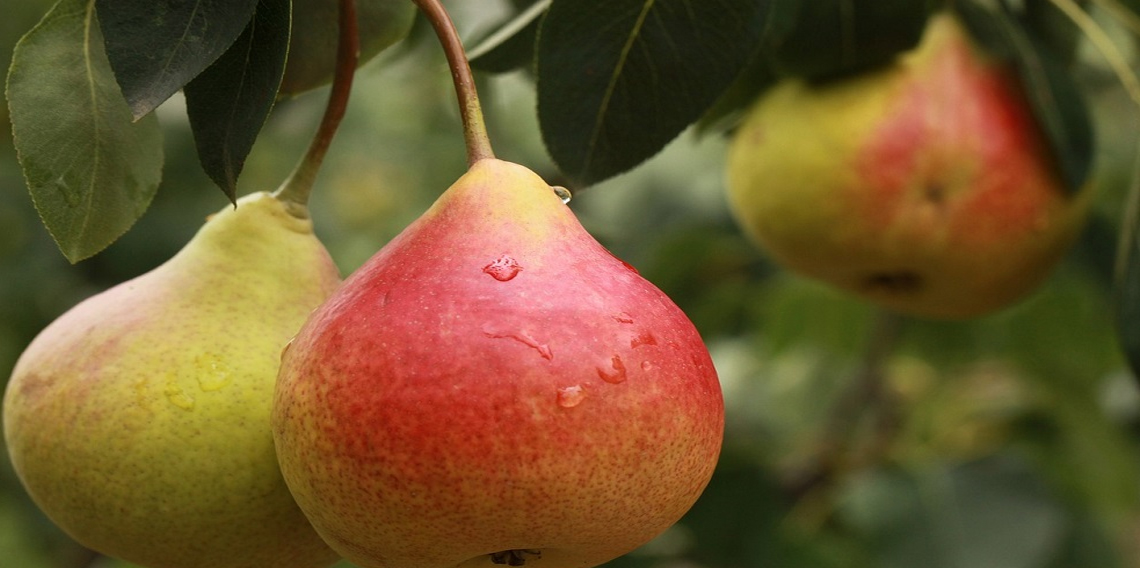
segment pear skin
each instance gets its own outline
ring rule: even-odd
[[[341,554],[363,568],[448,568],[504,565],[562,568],[595,566],[633,550],[671,526],[690,508],[708,482],[718,458],[723,430],[723,398],[710,357],[696,329],[672,301],[591,237],[548,184],[525,167],[493,159],[479,160],[421,217],[359,269],[307,322],[283,357],[273,412],[274,434],[285,480],[319,533]]]
[[[1092,192],[1084,189],[1074,195],[1067,190],[1017,80],[1007,64],[988,57],[975,46],[960,22],[950,12],[932,15],[920,45],[887,68],[822,85],[787,79],[761,97],[732,141],[727,162],[728,201],[740,225],[780,264],[899,312],[931,318],[964,319],[988,314],[1024,298],[1042,282],[1072,243],[1084,221]]]
[[[286,204],[266,193],[255,193],[210,218],[186,247],[160,267],[81,302],[40,332],[18,360],[4,397],[4,435],[16,473],[40,508],[67,533],[90,549],[151,568],[314,568],[332,565],[338,558],[316,534],[291,497],[278,469],[268,418],[280,352],[311,311],[338,286],[338,272],[307,220],[289,214]]]

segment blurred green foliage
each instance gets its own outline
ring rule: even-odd
[[[963,324],[895,319],[831,290],[788,274],[769,263],[735,228],[723,200],[723,140],[687,134],[644,167],[576,194],[571,206],[595,236],[676,300],[702,331],[717,364],[727,398],[728,422],[723,458],[707,492],[680,524],[641,549],[609,564],[616,568],[1124,568],[1140,566],[1140,390],[1125,369],[1113,335],[1109,282],[1119,212],[1135,149],[1138,115],[1112,82],[1095,73],[1087,77],[1100,136],[1098,212],[1080,245],[1035,296],[996,315]],[[436,45],[416,38],[361,70],[348,116],[315,189],[313,208],[317,231],[347,275],[424,210],[465,168],[465,156],[448,71]],[[132,231],[102,254],[74,266],[64,260],[35,216],[7,134],[0,139],[0,383],[5,380],[19,353],[41,328],[80,299],[155,267],[185,244],[207,214],[226,206],[226,199],[201,172],[177,98],[159,110],[167,139],[165,181],[152,208]],[[0,565],[24,568],[124,568],[124,564],[87,553],[58,531],[29,501],[5,460],[0,460]],[[542,147],[534,117],[534,90],[522,74],[486,79],[481,86],[493,140],[500,157],[526,164],[553,182],[561,181]],[[275,188],[298,160],[322,112],[324,90],[279,105],[246,165],[239,192]],[[0,65],[6,67],[12,44],[46,10],[47,0],[7,2],[0,23]],[[477,36],[479,21],[494,21],[494,1],[454,5],[465,32]]]

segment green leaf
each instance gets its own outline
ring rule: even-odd
[[[899,53],[915,46],[921,37],[928,15],[927,2],[915,0],[880,0],[873,2],[838,2],[834,0],[773,0],[770,22],[763,41],[764,50],[772,66],[780,75],[819,79],[857,71],[888,62]]]
[[[241,34],[254,14],[259,0],[95,0],[110,62],[135,119],[147,114],[179,90],[222,55]]]
[[[527,8],[486,36],[468,51],[471,66],[477,70],[494,73],[506,73],[520,68],[529,69],[534,60],[535,45],[541,20],[551,4],[551,0],[539,0]]]
[[[1075,25],[1070,17],[1052,0],[1026,0],[1024,8],[1024,14],[1020,21],[1036,37],[1040,39],[1040,43],[1058,56],[1059,60],[1066,65],[1073,64],[1077,57],[1077,51],[1084,36],[1079,27]]]
[[[1024,87],[1023,91],[1038,122],[1042,129],[1068,189],[1075,193],[1083,186],[1088,177],[1094,155],[1094,139],[1088,108],[1072,76],[1063,65],[1065,57],[1052,52],[1038,36],[1031,34],[1009,9],[1005,2],[994,3],[983,0],[956,2],[957,12],[975,39],[989,52],[996,56],[1008,59],[1014,65]]]
[[[700,119],[697,125],[698,133],[703,135],[713,132],[732,131],[739,125],[745,114],[756,102],[759,97],[770,87],[777,83],[779,79],[761,50],[752,59],[734,81]]]
[[[221,188],[232,201],[236,199],[236,184],[246,158],[273,107],[284,70],[289,41],[290,19],[290,0],[263,0],[259,4],[255,15],[239,38],[223,56],[185,87],[187,110],[201,163],[208,176]]]
[[[23,172],[40,216],[65,256],[73,263],[96,254],[126,232],[147,209],[161,179],[163,152],[160,126],[154,116],[134,123],[107,61],[92,0],[62,0],[17,44],[8,76],[7,89],[14,138]]]
[[[539,29],[537,68],[538,113],[546,147],[562,171],[579,183],[594,183],[630,169],[655,154],[704,113],[737,76],[759,44],[767,12],[767,0],[721,0],[703,3],[686,0],[554,0]]]

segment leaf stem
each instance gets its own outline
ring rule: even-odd
[[[279,199],[293,205],[293,213],[307,216],[307,205],[317,175],[346,111],[359,56],[359,35],[355,0],[339,0],[338,37],[338,47],[333,81],[326,108],[320,124],[306,153],[285,182],[274,194]]]
[[[413,0],[430,22],[445,52],[457,94],[467,149],[469,167],[482,159],[495,158],[485,124],[475,83],[466,52],[458,33],[449,15],[439,0]]]

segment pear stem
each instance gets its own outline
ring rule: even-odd
[[[451,72],[459,104],[467,150],[469,167],[483,159],[495,158],[488,134],[472,71],[464,47],[452,20],[439,0],[413,0],[431,24],[444,50]]]
[[[296,215],[307,216],[307,205],[318,172],[345,114],[359,57],[359,35],[355,0],[339,0],[339,24],[338,46],[334,76],[324,115],[307,151],[288,178],[273,195],[279,199],[295,206],[291,208]]]
[[[897,348],[908,319],[898,314],[880,308],[871,329],[861,365],[848,387],[834,404],[828,422],[823,427],[820,441],[810,460],[787,481],[785,489],[798,501],[819,487],[831,484],[840,471],[854,463],[867,464],[882,459],[888,451],[899,422],[897,402],[886,384],[886,365],[890,356]],[[872,431],[868,433],[861,452],[853,447],[857,443],[852,433],[857,431],[860,421],[870,418]]]

